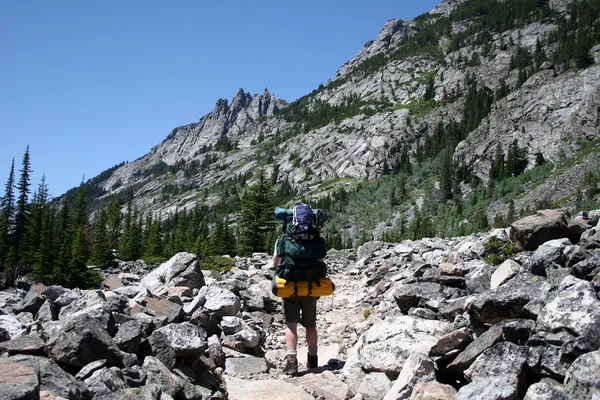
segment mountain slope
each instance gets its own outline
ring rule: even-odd
[[[542,160],[555,166],[534,184],[552,186],[563,175],[560,192],[547,191],[546,202],[575,207],[577,194],[593,174],[600,176],[596,160],[599,150],[595,144],[600,138],[600,65],[600,38],[599,7],[595,2],[445,0],[430,12],[410,21],[389,20],[378,36],[342,67],[328,83],[290,104],[267,92],[253,96],[240,89],[231,102],[219,99],[213,111],[195,123],[174,129],[165,140],[140,159],[118,167],[94,182],[103,194],[93,199],[96,206],[117,199],[122,205],[130,195],[137,209],[165,218],[176,211],[205,205],[221,216],[236,212],[245,188],[253,182],[253,172],[262,167],[277,185],[291,184],[298,192],[310,195],[314,202],[326,201],[330,211],[339,211],[331,220],[330,231],[355,240],[361,235],[378,238],[394,226],[414,219],[416,210],[440,217],[445,212],[431,202],[462,208],[461,200],[488,198],[485,213],[490,224],[496,216],[508,218],[509,201],[521,195],[516,212],[534,208],[540,198],[526,193],[534,187],[525,186],[502,200],[492,190],[526,169],[531,171]],[[436,226],[429,234],[446,234],[474,216],[463,212],[458,219]],[[565,180],[563,170],[583,152],[592,153],[582,169]],[[378,190],[380,184],[388,185],[378,200],[366,201],[361,192]],[[517,152],[523,165],[513,171],[507,164],[513,150]],[[502,156],[508,175],[495,171],[498,155]],[[479,194],[479,184],[487,182],[486,192]],[[346,204],[338,204],[344,196],[339,193],[346,192]],[[277,200],[290,201],[292,195]],[[374,189],[369,182],[379,182]]]

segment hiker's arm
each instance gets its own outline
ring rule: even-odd
[[[275,268],[277,267],[279,263],[283,261],[283,257],[281,257],[274,255],[273,258],[273,265]]]

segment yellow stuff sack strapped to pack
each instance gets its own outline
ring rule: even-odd
[[[272,283],[272,291],[277,297],[288,298],[296,296],[302,297],[311,296],[315,297],[328,296],[332,294],[335,288],[334,284],[329,277],[320,278],[318,282],[310,282],[306,281],[296,282],[288,282],[284,279],[276,276]]]

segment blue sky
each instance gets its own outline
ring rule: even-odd
[[[410,1],[389,0],[299,1],[182,1],[128,0],[123,1],[34,0],[0,2],[0,179],[2,194],[13,156],[16,170],[20,169],[23,153],[29,144],[32,164],[32,189],[36,188],[44,173],[52,195],[57,196],[78,185],[84,175],[87,179],[118,163],[138,159],[163,140],[173,128],[196,121],[212,110],[218,97],[231,99],[240,87],[251,93],[262,93],[265,87],[279,98],[292,101],[308,93],[334,76],[338,68],[357,53],[367,41],[374,39],[387,20],[394,18],[408,20],[432,9],[440,0]]]

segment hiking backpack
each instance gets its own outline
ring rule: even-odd
[[[317,282],[327,275],[326,264],[317,260],[324,258],[326,253],[325,243],[319,233],[319,215],[323,215],[321,210],[315,212],[307,204],[299,203],[291,210],[285,210],[285,220],[284,233],[278,239],[276,245],[276,254],[282,256],[283,260],[278,266],[276,275],[288,281],[297,282]],[[278,208],[275,212],[277,217],[277,212],[282,210]]]

